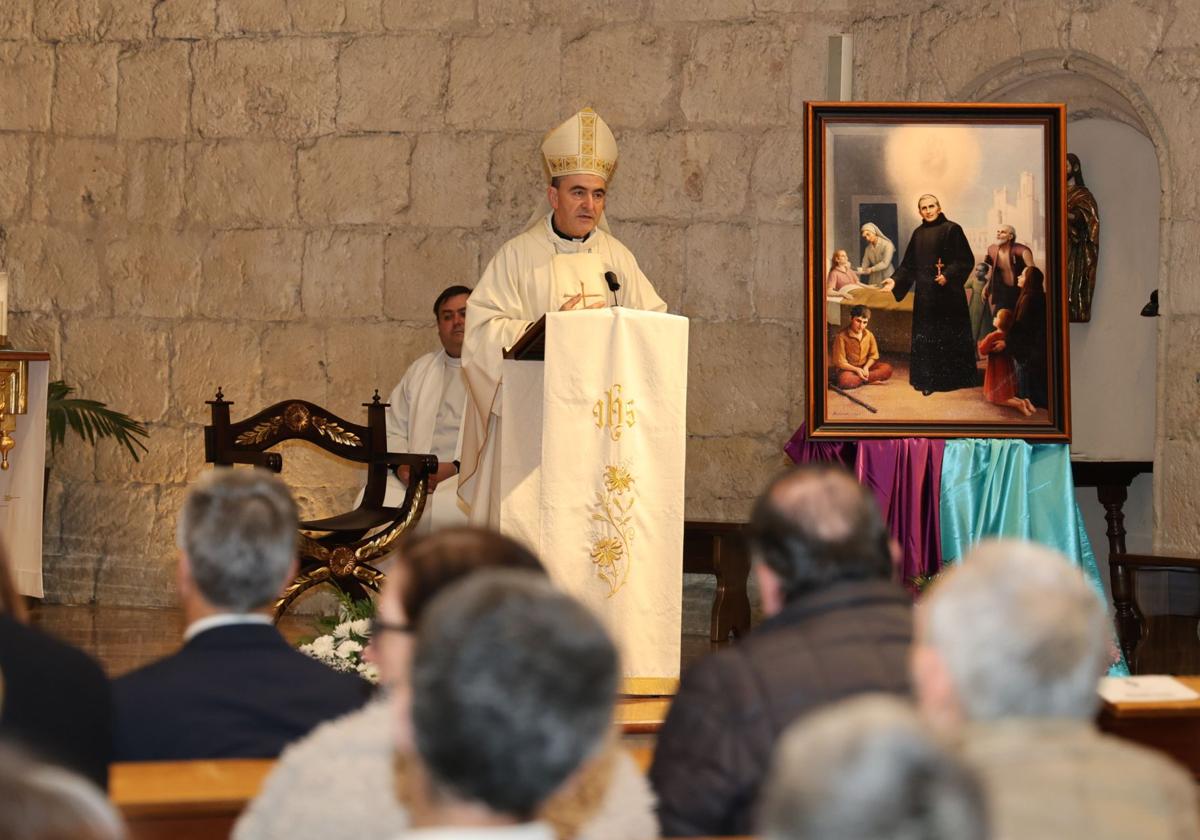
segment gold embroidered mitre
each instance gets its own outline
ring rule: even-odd
[[[589,107],[585,108],[548,133],[541,147],[548,178],[574,174],[593,174],[604,178],[606,182],[611,179],[616,166],[618,154],[615,138],[606,123]]]

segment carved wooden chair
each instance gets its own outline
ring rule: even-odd
[[[1111,587],[1119,642],[1132,674],[1154,673],[1193,674],[1200,673],[1200,599],[1192,605],[1193,609],[1181,615],[1174,606],[1168,614],[1145,614],[1139,605],[1137,595],[1137,575],[1144,572],[1166,572],[1177,573],[1200,579],[1200,559],[1119,553],[1112,553],[1109,558]]]
[[[305,400],[287,400],[273,405],[239,422],[230,422],[230,403],[219,388],[215,399],[207,402],[211,407],[212,423],[204,428],[206,460],[218,466],[249,464],[280,472],[283,464],[282,454],[267,450],[289,439],[303,439],[336,456],[367,466],[367,480],[362,500],[356,509],[331,517],[299,522],[299,573],[274,605],[277,621],[297,597],[314,586],[328,584],[358,600],[369,597],[368,590],[377,592],[384,575],[375,565],[419,520],[427,498],[429,477],[437,471],[438,461],[434,455],[387,452],[385,407],[377,390],[367,407],[367,425],[355,424]],[[410,478],[403,502],[399,507],[384,506],[388,472],[401,465],[409,466]]]

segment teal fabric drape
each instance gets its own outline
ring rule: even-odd
[[[1077,563],[1107,608],[1109,600],[1075,500],[1068,445],[1062,444],[1032,445],[1022,440],[994,440],[966,439],[947,441],[943,458],[941,493],[941,551],[944,565],[958,562],[974,543],[986,538],[1023,538],[1053,547]],[[1129,675],[1123,657],[1110,668],[1111,675]]]

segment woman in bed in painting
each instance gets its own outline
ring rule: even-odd
[[[828,271],[826,286],[827,296],[844,297],[863,287],[851,266],[847,252],[843,249],[834,250],[829,273]]]

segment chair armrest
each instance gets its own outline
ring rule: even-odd
[[[253,465],[264,468],[276,473],[281,473],[283,461],[281,453],[269,452],[238,451],[227,454],[227,460],[233,463]]]
[[[1121,566],[1134,570],[1142,570],[1165,571],[1171,570],[1188,571],[1195,571],[1200,570],[1200,558],[1190,558],[1150,555],[1128,554],[1111,554],[1109,558],[1110,565]]]
[[[377,458],[374,462],[381,462],[386,464],[390,467],[407,466],[418,468],[422,468],[431,473],[437,471],[439,461],[435,455],[429,454],[395,453],[389,452]]]

